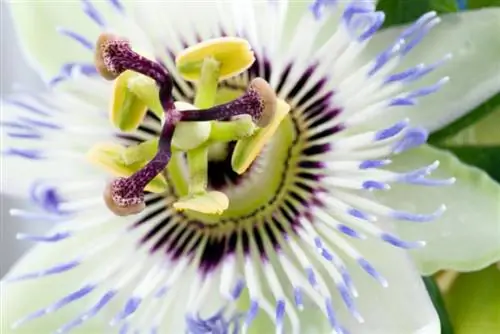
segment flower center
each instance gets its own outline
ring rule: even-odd
[[[226,194],[216,191],[207,191],[208,153],[220,144],[236,141],[231,157],[231,163],[234,171],[240,174],[245,172],[266,143],[272,136],[289,109],[285,102],[277,100],[275,93],[267,82],[261,78],[253,79],[244,93],[233,101],[214,106],[219,80],[242,72],[253,63],[253,54],[244,40],[233,38],[222,38],[198,44],[179,55],[176,60],[179,71],[186,79],[196,80],[198,85],[194,106],[184,105],[182,109],[172,99],[173,82],[170,75],[162,66],[136,53],[127,42],[108,34],[103,34],[98,38],[95,61],[98,72],[107,80],[115,80],[115,98],[111,112],[111,118],[123,131],[135,129],[142,121],[148,108],[163,116],[162,129],[156,145],[156,152],[144,166],[130,176],[118,178],[109,183],[104,192],[104,199],[109,209],[118,215],[136,214],[145,208],[144,191],[151,182],[166,169],[171,160],[174,148],[186,154],[189,173],[188,193],[172,205],[175,209],[197,211],[208,214],[220,214],[229,207]],[[154,152],[154,145],[144,145],[132,149],[135,157],[133,163],[143,160]],[[143,80],[138,76],[144,76],[154,81]]]

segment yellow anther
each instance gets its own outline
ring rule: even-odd
[[[143,161],[130,164],[126,164],[123,159],[123,154],[126,148],[120,145],[112,143],[102,143],[96,145],[89,150],[87,157],[90,162],[102,168],[115,176],[122,177],[129,177],[144,166],[148,161]],[[168,185],[163,175],[159,174],[146,186],[145,190],[155,193],[163,193],[168,189]]]
[[[248,42],[242,38],[230,37],[222,37],[205,41],[183,50],[176,58],[176,66],[185,80],[192,81],[198,81],[201,76],[201,71],[204,61],[211,58],[219,62],[220,66],[219,76],[219,80],[223,80],[237,75],[243,72],[249,68],[255,60],[254,55]]]
[[[131,165],[135,163],[145,163],[148,161],[152,160],[157,152],[158,148],[159,138],[153,138],[153,139],[143,142],[137,145],[127,147],[123,149],[122,157],[123,161],[126,165]]]
[[[261,151],[264,146],[274,134],[282,121],[289,112],[291,107],[283,100],[279,99],[277,101],[276,111],[271,120],[269,125],[264,128],[258,129],[252,136],[239,140],[236,145],[232,157],[232,168],[236,173],[241,174],[245,172]]]
[[[172,140],[172,144],[173,148],[178,150],[187,151],[195,148],[199,146],[205,142],[209,138],[211,130],[211,122],[179,122],[176,126]],[[175,105],[177,110],[194,110],[198,108],[188,103],[184,102],[176,102]]]
[[[172,205],[177,211],[190,210],[207,214],[220,214],[228,208],[229,202],[228,198],[224,193],[216,191],[210,191],[205,193],[192,196],[188,196],[179,200]]]
[[[150,78],[141,74],[128,70],[119,75],[114,82],[113,94],[110,111],[110,118],[113,125],[125,132],[136,130],[143,120],[148,109],[151,109],[159,118],[163,117],[163,110],[158,95],[158,88],[154,81]]]
[[[121,130],[127,132],[135,130],[141,123],[148,109],[146,103],[140,99],[135,94],[131,92],[128,86],[129,85],[128,81],[137,74],[131,71],[126,71],[119,75],[114,82],[113,94],[111,102],[110,117],[112,124]]]

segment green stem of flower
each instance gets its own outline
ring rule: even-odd
[[[256,129],[255,125],[250,117],[244,117],[242,118],[225,122],[221,122],[213,121],[212,124],[209,140],[213,142],[223,142],[225,143],[238,140],[252,135]]]
[[[195,107],[202,109],[206,109],[212,107],[215,103],[219,78],[220,66],[219,62],[212,58],[208,58],[204,60],[201,70],[201,74],[197,89],[195,100]],[[197,148],[187,152],[187,158],[190,176],[189,181],[189,191],[190,195],[202,193],[206,192],[207,183],[208,161],[208,144],[204,144]]]
[[[149,109],[155,113],[155,115],[161,119],[164,117],[163,112],[163,108],[160,101],[158,97],[159,93],[159,89],[154,80],[141,74],[137,73],[128,80],[128,89],[133,93],[147,105]]]
[[[202,194],[206,192],[207,184],[208,158],[208,144],[204,144],[200,146],[187,152],[189,167],[190,176],[189,181],[189,194],[192,195],[198,194]]]
[[[432,276],[424,276],[423,279],[427,290],[435,308],[439,316],[441,325],[441,334],[453,334],[454,332],[451,322],[448,315],[441,293],[437,284]]]
[[[206,109],[212,107],[215,103],[220,71],[220,65],[218,61],[212,58],[208,58],[204,60],[201,70],[201,75],[199,80],[195,99],[194,103],[197,108],[202,109]]]

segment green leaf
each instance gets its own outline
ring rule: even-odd
[[[455,135],[466,128],[478,122],[492,113],[497,110],[498,106],[500,106],[500,92],[490,99],[477,107],[472,111],[460,118],[450,124],[444,128],[432,134],[429,139],[429,143],[436,145],[442,142],[442,141]]]
[[[488,7],[500,7],[500,0],[468,0],[468,8],[470,9],[474,9]]]
[[[455,12],[459,11],[458,2],[455,0],[429,0],[431,9],[434,10],[439,13],[444,13]]]
[[[445,297],[445,302],[456,334],[496,334],[500,333],[500,269],[496,266],[492,266],[484,270],[477,272],[460,274]]]
[[[454,136],[447,138],[442,142],[440,144],[444,146],[500,146],[500,131],[498,131],[500,123],[500,105],[498,105],[494,111],[471,126],[468,127]]]
[[[441,293],[437,284],[431,276],[427,276],[422,278],[424,282],[427,290],[435,308],[439,316],[441,325],[441,334],[454,334],[454,331],[446,309]]]
[[[429,0],[408,1],[400,0],[380,0],[378,4],[378,10],[381,10],[385,12],[386,18],[384,23],[384,27],[389,27],[395,25],[403,24],[411,22],[418,18],[421,15],[429,10]]]
[[[380,0],[377,7],[380,10],[384,11],[386,15],[386,19],[384,23],[384,27],[388,27],[401,24],[409,23],[415,20],[425,13],[433,10],[441,13],[458,12],[458,6],[455,0]]]
[[[500,146],[464,146],[460,147],[454,146],[449,146],[444,148],[452,152],[464,163],[478,167],[484,171],[492,178],[498,182],[500,182]]]

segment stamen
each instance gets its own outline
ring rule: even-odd
[[[261,78],[254,78],[251,82],[247,91],[244,95],[234,101],[205,110],[189,111],[184,111],[181,115],[181,121],[203,121],[222,120],[241,115],[250,115],[255,123],[260,127],[264,127],[268,125],[276,112],[277,100],[275,92],[267,82]]]
[[[225,143],[240,139],[251,136],[255,131],[256,127],[252,120],[250,116],[244,115],[237,118],[229,122],[212,122],[210,134],[209,139],[212,141]]]
[[[97,69],[104,78],[111,80],[116,78],[125,71],[130,70],[140,73],[154,79],[159,87],[159,99],[165,115],[165,120],[159,140],[157,154],[144,167],[128,178],[119,178],[114,180],[107,185],[104,192],[104,200],[109,209],[117,215],[122,216],[133,214],[140,212],[145,208],[144,197],[144,187],[165,169],[171,157],[171,145],[175,127],[179,120],[179,113],[175,108],[171,95],[173,86],[172,79],[162,66],[134,52],[131,48],[128,41],[119,39],[112,34],[101,34],[97,42],[97,50],[95,54],[95,61]]]
[[[245,39],[234,37],[221,37],[207,40],[189,47],[178,54],[175,60],[176,66],[182,76],[185,80],[198,82],[203,78],[203,68],[208,60],[213,63],[217,63],[217,74],[218,80],[225,80],[238,75],[248,69],[254,63],[255,59],[249,43]]]
[[[231,164],[233,169],[236,173],[241,174],[245,172],[256,158],[267,142],[274,134],[277,130],[280,124],[290,110],[290,106],[284,101],[278,98],[277,103],[276,111],[269,125],[264,128],[258,130],[250,137],[239,140],[232,155]]]
[[[143,121],[148,109],[152,111],[160,118],[163,116],[163,110],[161,102],[159,98],[159,90],[154,80],[141,74],[127,70],[118,76],[114,82],[109,116],[112,124],[123,132],[131,132],[137,129]],[[163,98],[169,99],[168,95]]]
[[[156,141],[156,145],[150,157],[147,152],[147,157],[138,161],[133,160],[144,157],[133,156],[128,158],[127,153],[127,149],[117,144],[110,144],[104,143],[95,145],[87,154],[87,159],[92,163],[98,165],[117,177],[129,177],[140,167],[144,166],[147,162],[155,157],[159,141]],[[164,193],[168,186],[165,177],[161,174],[159,174],[146,186],[145,190],[154,193]],[[132,164],[129,160],[134,161]]]

